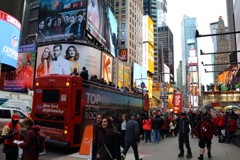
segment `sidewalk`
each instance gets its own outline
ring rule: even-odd
[[[178,145],[178,138],[176,137],[177,138],[169,137],[171,138],[166,138],[163,140],[158,144],[147,144],[143,141],[141,141],[139,148],[139,152],[140,158],[142,158],[145,160],[155,160],[159,159],[164,160],[186,160],[186,157],[182,158],[178,158],[177,156],[179,152]],[[217,138],[215,136],[212,142],[212,156],[211,160],[239,160],[240,153],[240,148],[234,144],[219,143]],[[84,155],[80,155],[77,153],[73,154],[58,158],[51,160],[87,160],[88,156]],[[198,142],[194,139],[196,138],[190,138],[190,143],[192,151],[193,157],[192,159],[196,160],[199,155],[199,151]],[[126,160],[135,160],[132,149],[130,149],[127,155]],[[204,160],[208,159],[206,152],[204,155]],[[186,155],[186,151],[185,149],[185,153]]]

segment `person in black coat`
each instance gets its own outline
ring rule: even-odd
[[[160,120],[160,115],[156,115],[156,117],[152,119],[152,125],[153,133],[154,143],[159,143],[160,141],[161,128],[163,124],[163,120],[161,118]]]
[[[127,122],[125,135],[124,142],[125,140],[124,150],[122,152],[122,158],[125,159],[126,157],[126,155],[130,147],[131,146],[132,146],[134,153],[135,158],[136,160],[140,160],[139,158],[138,151],[138,147],[140,140],[140,131],[138,122],[136,120],[138,116],[136,113],[133,113],[130,120]]]
[[[117,160],[121,160],[121,154],[120,150],[121,140],[120,133],[116,131],[115,131],[112,120],[108,117],[104,117],[102,121],[102,126],[103,130],[100,134],[101,141],[100,139],[100,147],[99,149],[96,157],[101,160],[113,160],[113,159]]]

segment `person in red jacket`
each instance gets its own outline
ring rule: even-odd
[[[218,132],[218,136],[221,136],[222,135],[221,130],[223,130],[225,127],[225,119],[226,119],[225,115],[221,113],[221,115],[220,115],[217,127]]]
[[[212,120],[215,125],[218,126],[219,118],[220,114],[218,113],[217,113]],[[214,135],[217,136],[217,134]]]
[[[198,157],[199,160],[203,160],[204,149],[206,145],[207,146],[208,152],[208,158],[212,158],[211,153],[211,144],[212,144],[211,140],[216,132],[216,126],[212,121],[208,119],[208,115],[207,113],[203,113],[201,116],[201,120],[197,123],[195,130],[195,135],[199,140],[200,153],[200,157]]]
[[[145,135],[144,138],[145,136],[145,142],[149,144],[150,142],[151,144],[151,128],[152,130],[151,125],[152,124],[151,119],[150,120],[148,116],[143,120],[142,121],[143,127]]]
[[[227,138],[226,143],[230,143],[232,141],[233,135],[237,128],[237,118],[238,118],[236,114],[233,112],[232,112],[231,116],[228,120],[226,127],[227,131],[228,135],[227,133]]]

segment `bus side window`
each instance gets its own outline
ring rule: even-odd
[[[79,116],[80,114],[80,108],[81,102],[80,104],[81,100],[81,90],[79,89],[77,89],[76,97],[76,101],[75,105],[76,103],[75,110],[75,116]]]

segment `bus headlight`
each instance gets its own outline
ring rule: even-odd
[[[64,134],[67,134],[69,132],[66,130],[64,130]]]
[[[39,83],[37,81],[36,86],[39,86]]]
[[[68,82],[66,82],[66,86],[69,86],[71,84]]]

